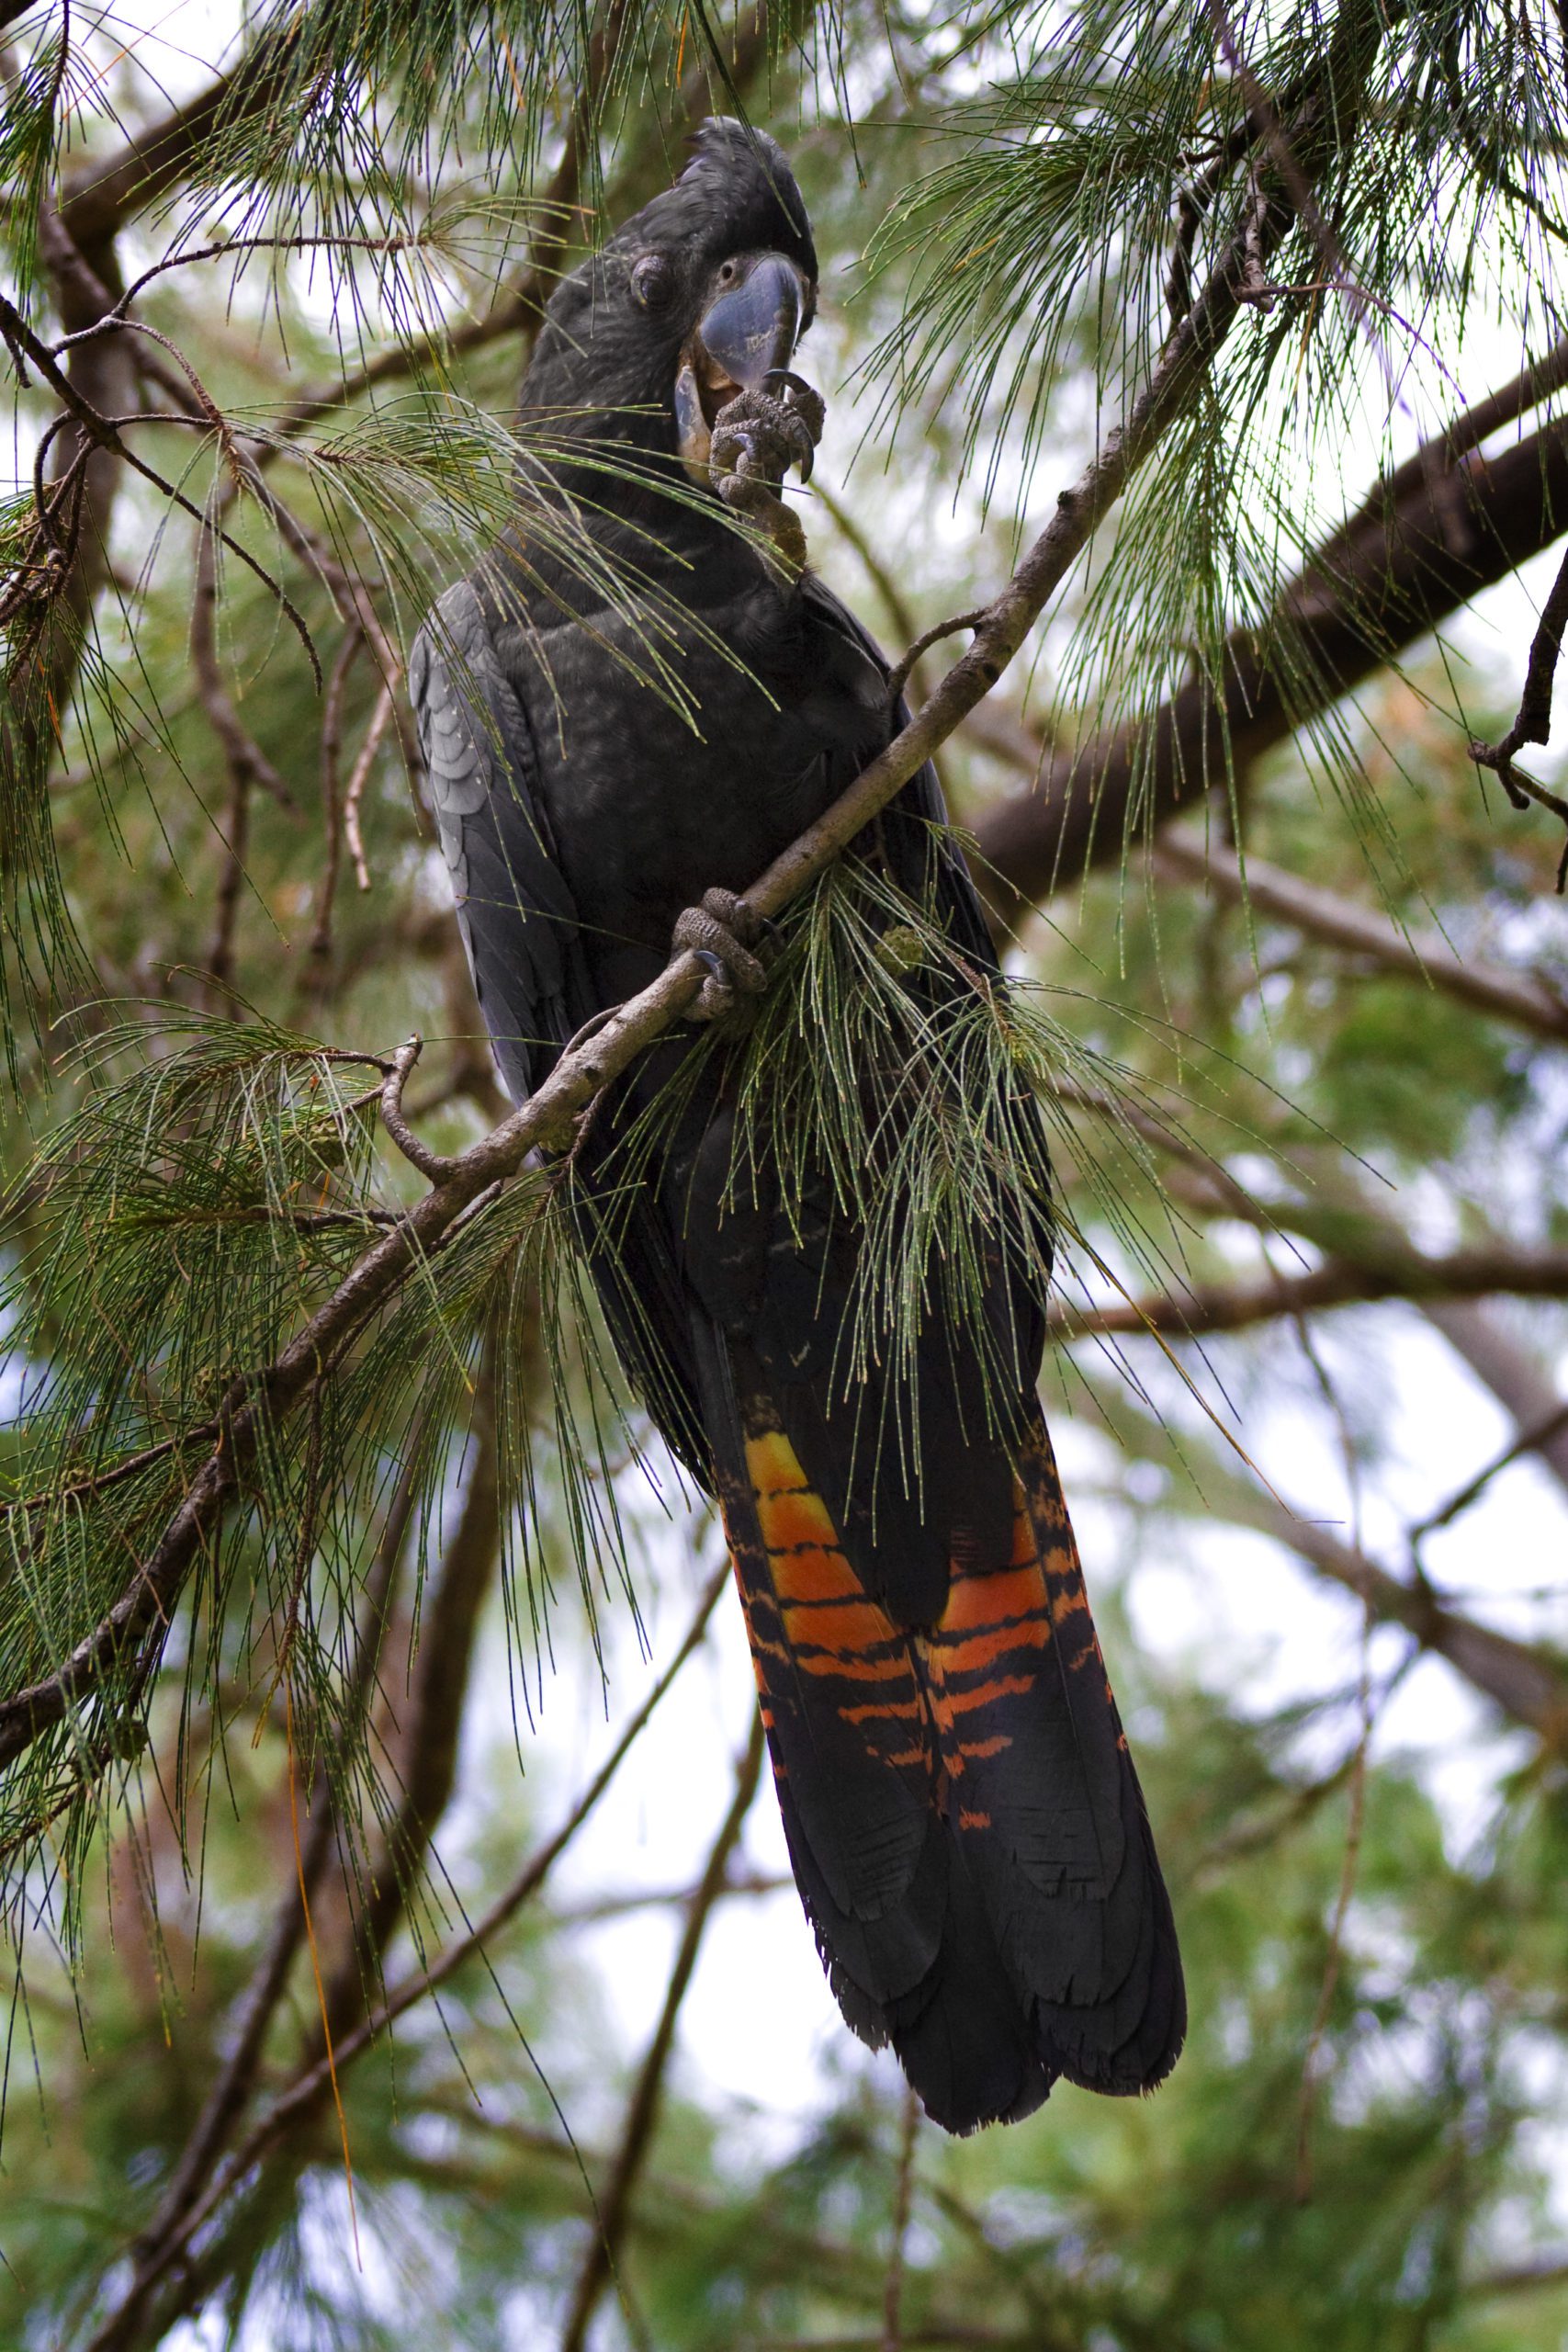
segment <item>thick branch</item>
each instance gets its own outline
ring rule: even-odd
[[[1483,460],[1467,448],[1455,457],[1448,435],[1427,447],[1425,465],[1402,467],[1283,591],[1269,625],[1235,630],[1224,650],[1224,705],[1205,681],[1193,682],[1176,694],[1145,729],[1117,729],[1074,751],[1043,752],[1035,785],[991,810],[976,829],[993,897],[1009,921],[1023,905],[1072,884],[1087,868],[1115,862],[1140,828],[1161,824],[1225,778],[1226,748],[1236,774],[1559,536],[1568,523],[1568,420],[1554,420],[1513,447]],[[1311,664],[1270,657],[1271,649],[1293,636]]]

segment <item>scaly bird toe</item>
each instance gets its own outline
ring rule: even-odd
[[[797,571],[807,560],[804,530],[779,493],[790,467],[798,467],[803,481],[808,480],[825,417],[825,404],[815,390],[788,369],[771,371],[766,389],[745,390],[728,404],[715,420],[710,445],[710,472],[720,497],[732,510],[746,515],[766,533],[787,565]]]
[[[671,940],[676,951],[692,951],[709,974],[692,1008],[691,1018],[707,1021],[740,1016],[744,1000],[760,995],[767,986],[770,965],[776,951],[770,924],[731,892],[712,888],[698,906],[687,909],[677,918]]]

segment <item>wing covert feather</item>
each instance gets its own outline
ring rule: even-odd
[[[446,592],[412,647],[408,685],[428,775],[430,795],[478,998],[507,1091],[521,1102],[540,1080],[559,1046],[586,1014],[586,992],[577,952],[578,913],[555,858],[538,788],[538,765],[526,710],[498,656],[483,605],[472,584],[463,581]]]

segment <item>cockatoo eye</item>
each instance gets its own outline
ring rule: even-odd
[[[644,309],[655,311],[669,305],[676,289],[675,271],[670,262],[661,254],[651,253],[640,257],[633,266],[630,275],[630,285],[634,298]]]

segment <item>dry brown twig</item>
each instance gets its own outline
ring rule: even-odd
[[[733,1794],[684,1920],[661,2011],[628,2105],[621,2140],[607,2179],[598,2197],[597,2224],[577,2281],[560,2344],[560,2352],[584,2352],[588,2328],[605,2286],[615,2278],[633,2193],[653,2134],[679,2016],[711,1912],[724,1889],[728,1865],[757,1789],[764,1745],[761,1711],[754,1713],[746,1747],[736,1769]]]
[[[393,714],[396,692],[401,678],[401,664],[394,664],[391,674],[386,675],[349,779],[344,803],[344,827],[354,865],[357,888],[364,893],[371,888],[371,877],[366,855],[361,827],[361,809],[364,794],[379,745]]]
[[[1564,629],[1568,627],[1568,559],[1565,555],[1546,602],[1530,649],[1524,688],[1516,719],[1506,736],[1495,745],[1472,739],[1469,749],[1478,766],[1495,772],[1514,808],[1523,811],[1533,802],[1551,810],[1568,827],[1568,802],[1515,766],[1515,754],[1527,743],[1545,745],[1550,741],[1554,684]],[[1555,881],[1558,896],[1568,892],[1568,842],[1566,838]]]

